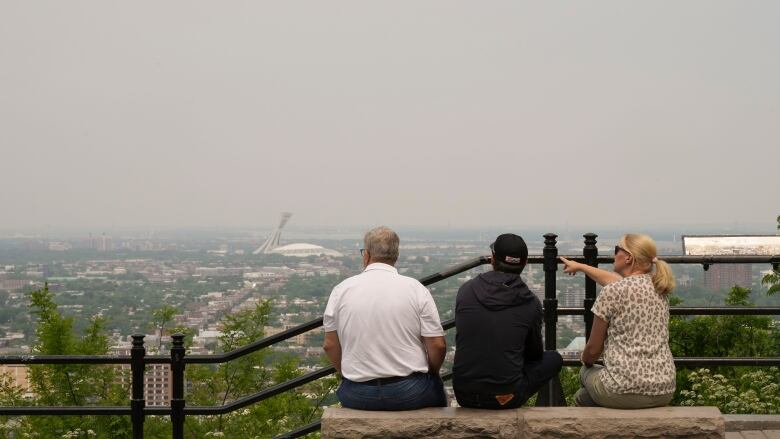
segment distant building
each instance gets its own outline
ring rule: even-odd
[[[244,269],[240,267],[223,267],[197,267],[195,270],[195,275],[206,276],[221,277],[225,277],[242,276]]]
[[[144,396],[147,406],[164,406],[169,405],[172,394],[171,376],[170,365],[166,364],[148,364],[145,369],[144,378]],[[131,377],[129,364],[125,364],[120,366],[125,373],[120,374],[119,381],[123,384],[129,385]],[[128,345],[124,345],[113,348],[114,355],[131,355],[131,347]],[[147,336],[147,339],[152,339],[155,337]],[[152,345],[146,340],[147,346]]]
[[[343,257],[343,256],[340,252],[322,247],[318,245],[302,243],[296,243],[278,247],[270,251],[271,254],[280,254],[284,256],[304,257],[313,256],[320,256]]]
[[[252,253],[256,255],[259,254],[266,254],[268,253],[279,245],[279,241],[281,236],[281,232],[284,227],[289,219],[293,214],[289,212],[283,212],[281,215],[280,222],[274,230],[269,236],[267,240],[258,248]]]
[[[752,284],[752,264],[712,264],[704,274],[704,284],[707,289],[726,289],[731,288],[735,285],[745,288],[750,288]]]
[[[100,237],[93,239],[91,247],[100,252],[108,252],[113,250],[113,242],[111,237],[103,233]]]
[[[245,272],[243,276],[244,278],[249,280],[270,279],[282,278],[287,277],[295,273],[294,270],[287,267],[263,267],[261,270],[253,272]]]
[[[340,252],[322,247],[314,244],[300,243],[291,244],[283,246],[279,246],[282,230],[293,213],[283,212],[281,215],[280,222],[265,242],[252,253],[255,254],[280,254],[284,256],[304,257],[313,256],[323,256],[340,257],[344,256]]]
[[[72,249],[72,245],[71,244],[66,242],[52,241],[53,242],[49,242],[49,250],[52,251],[58,251],[58,252],[71,250]]]
[[[29,381],[29,368],[25,365],[12,365],[0,365],[0,376],[6,376],[10,384],[21,389],[25,398],[30,398],[34,396],[31,385]]]
[[[579,359],[582,352],[586,344],[586,340],[584,336],[580,336],[574,338],[569,344],[566,348],[559,350],[559,352],[564,359]]]
[[[564,307],[578,307],[580,308],[584,306],[585,294],[585,288],[579,287],[574,288],[569,288],[562,293],[558,290],[557,294],[559,301],[559,306]],[[543,301],[544,292],[543,287],[541,290],[541,298]]]
[[[35,283],[30,280],[12,279],[0,279],[0,290],[4,290],[11,291],[21,289],[33,284]]]
[[[278,327],[264,326],[264,337],[269,337],[280,333],[285,331],[296,327],[298,325],[291,324],[287,324],[282,327]],[[289,339],[288,338],[288,342],[300,346],[305,346],[308,335],[307,333],[303,333],[295,336]]]
[[[679,287],[692,287],[694,278],[688,275],[683,275],[681,276],[680,276],[676,279],[678,288]]]

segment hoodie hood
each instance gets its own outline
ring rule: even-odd
[[[472,286],[476,299],[486,308],[493,310],[501,310],[507,308],[514,307],[536,299],[536,297],[521,278],[519,274],[514,274],[495,271],[491,271],[479,275],[474,281]]]

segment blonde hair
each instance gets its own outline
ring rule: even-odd
[[[671,293],[675,286],[675,282],[674,275],[668,263],[664,261],[657,259],[657,249],[655,244],[651,237],[641,234],[626,234],[620,240],[620,246],[629,252],[634,258],[635,264],[641,269],[647,269],[648,272],[652,272],[652,281],[657,293],[665,296]],[[651,270],[653,265],[655,265],[655,270]]]

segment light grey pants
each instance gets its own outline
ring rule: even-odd
[[[600,376],[601,373],[604,368],[600,365],[595,365],[589,368],[583,366],[580,371],[580,377],[581,387],[575,395],[575,404],[578,406],[597,406],[620,409],[639,409],[644,408],[659,407],[668,405],[672,399],[674,394],[656,395],[628,394],[619,394],[608,391],[604,386]]]

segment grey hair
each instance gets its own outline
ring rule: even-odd
[[[370,230],[364,235],[364,247],[369,254],[372,261],[386,263],[392,265],[396,264],[399,254],[399,244],[400,240],[397,234],[391,229],[385,226],[381,226]]]

